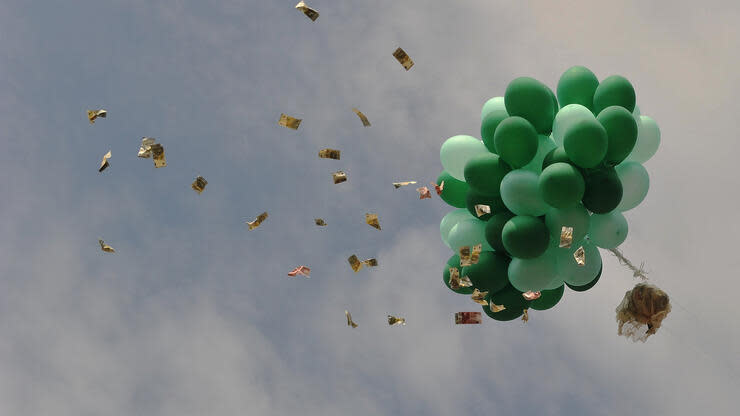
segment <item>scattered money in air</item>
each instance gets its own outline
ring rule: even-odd
[[[297,130],[302,120],[303,119],[299,119],[291,117],[281,113],[281,115],[279,121],[279,125],[296,130]]]
[[[441,194],[443,191],[444,185],[444,181],[440,181],[442,182],[438,185],[434,182],[431,182],[432,185],[434,185],[437,195],[441,195]]]
[[[460,280],[458,268],[454,267],[450,267],[449,270],[450,277],[449,278],[449,284],[450,288],[454,290],[458,290],[460,287]]]
[[[406,323],[405,318],[401,318],[392,316],[393,315],[387,315],[388,319],[389,326],[396,325],[406,325]]]
[[[316,218],[315,220],[315,224],[318,226],[325,226],[327,225],[324,220],[320,218]]]
[[[201,194],[208,182],[201,176],[198,176],[195,180],[191,185],[192,189]]]
[[[482,250],[482,244],[478,244],[474,246],[473,247],[470,262],[473,264],[477,264],[479,260],[480,254]]]
[[[373,258],[360,261],[357,256],[353,254],[347,259],[350,265],[354,272],[358,272],[363,266],[372,267],[376,267],[378,264],[377,259]]]
[[[297,9],[301,11],[309,18],[313,21],[314,21],[319,17],[319,13],[315,10],[306,5],[304,1],[300,1],[295,7]]]
[[[431,199],[431,194],[429,189],[425,186],[423,187],[417,188],[417,192],[419,192],[420,196],[419,200],[420,199]]]
[[[489,306],[490,310],[494,313],[500,312],[506,309],[507,308],[503,305],[498,305],[494,303],[492,302],[494,301],[489,301]]]
[[[268,218],[268,214],[267,212],[263,212],[257,216],[255,220],[246,222],[249,228],[249,230],[251,230],[260,226],[263,221]]]
[[[319,158],[325,158],[337,160],[340,160],[340,150],[332,149],[327,149],[329,148],[320,150],[318,154]]]
[[[352,111],[356,113],[356,114],[361,120],[364,127],[367,127],[371,125],[366,116],[360,111],[356,108],[353,108]]]
[[[342,171],[338,171],[333,173],[332,174],[334,184],[338,184],[347,181],[347,175]]]
[[[111,157],[111,151],[109,150],[103,157],[101,164],[99,168],[99,172],[101,172],[110,166],[109,161],[109,160]]]
[[[479,217],[491,213],[491,209],[489,205],[477,204],[475,207],[476,216]]]
[[[583,247],[581,246],[573,254],[574,258],[579,266],[584,266],[585,264],[585,252]]]
[[[356,328],[358,325],[354,322],[353,321],[350,313],[348,312],[350,311],[345,310],[345,314],[347,319],[347,324],[353,328]]]
[[[407,186],[412,184],[416,184],[418,182],[414,181],[406,181],[404,182],[394,182],[393,185],[395,189],[397,189],[403,186]]]
[[[529,318],[528,313],[528,309],[524,309],[523,311],[522,320],[524,323],[528,322]]]
[[[167,166],[163,148],[161,144],[156,144],[154,138],[144,137],[137,156],[141,158],[147,158],[152,157],[154,162],[155,168],[158,168]]]
[[[115,250],[109,245],[105,244],[103,240],[99,239],[99,243],[102,251],[110,253],[115,253]]]
[[[481,324],[482,322],[481,312],[456,312],[455,315],[455,324]]]
[[[98,118],[106,118],[107,116],[107,111],[103,109],[98,109],[100,110],[87,110],[87,114],[90,124],[94,124],[94,121]]]
[[[475,288],[473,294],[471,295],[471,299],[475,302],[483,306],[488,305],[488,303],[485,299],[485,297],[488,293],[488,291],[482,292]]]
[[[310,268],[306,266],[300,266],[293,269],[290,273],[289,271],[288,276],[294,277],[300,274],[305,276],[310,279]]]
[[[398,61],[405,69],[407,71],[415,64],[402,48],[398,47],[394,52],[393,55]]]
[[[561,231],[559,247],[562,248],[570,248],[570,247],[572,243],[572,237],[573,229],[572,227],[562,226]]]
[[[535,292],[529,291],[522,293],[523,298],[529,301],[535,300],[539,298],[540,298],[541,294],[540,290]]]
[[[366,213],[365,216],[366,223],[374,228],[378,229],[376,230],[381,230],[378,217],[377,214],[372,214]]]
[[[616,309],[618,326],[618,335],[626,337],[634,342],[638,341],[645,342],[649,336],[655,334],[661,326],[663,321],[671,310],[670,300],[668,295],[656,286],[645,283],[639,283],[631,290],[626,292],[622,301]]]
[[[471,254],[470,250],[470,246],[464,246],[459,248],[460,266],[464,267],[472,265],[472,263],[470,260]]]

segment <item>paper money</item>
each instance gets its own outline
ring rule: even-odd
[[[581,246],[573,254],[574,258],[579,266],[584,266],[585,264],[585,252],[582,246]]]
[[[396,189],[401,188],[399,187],[406,186],[411,184],[415,184],[418,182],[414,181],[407,181],[403,182],[394,182],[393,185],[395,188]]]
[[[378,229],[376,230],[381,230],[381,228],[379,224],[379,220],[377,214],[372,214],[366,213],[365,216],[366,223],[374,228]]]
[[[455,315],[455,324],[481,324],[482,322],[481,312],[456,312]]]
[[[260,226],[263,221],[268,218],[268,214],[267,212],[263,212],[257,216],[255,220],[246,222],[249,228],[249,230],[251,230]]]
[[[195,180],[191,185],[192,189],[201,194],[208,182],[201,176],[198,176]]]
[[[106,118],[107,116],[107,111],[103,109],[98,109],[100,110],[87,110],[87,114],[90,124],[94,124],[95,119],[99,118],[98,117],[102,118]]]
[[[338,184],[347,181],[347,175],[342,171],[338,171],[333,173],[332,174],[334,184]]]
[[[471,281],[467,275],[460,278],[460,287],[472,287],[473,285]]]
[[[460,280],[458,268],[452,267],[449,270],[450,277],[449,278],[449,285],[451,289],[456,290],[460,289]]]
[[[102,251],[110,253],[115,253],[115,250],[110,246],[106,244],[105,244],[103,240],[99,239],[99,243]]]
[[[529,301],[535,300],[539,298],[540,298],[541,294],[540,290],[535,292],[529,291],[522,293],[523,298]]]
[[[438,185],[434,182],[431,182],[432,185],[434,185],[437,195],[441,195],[441,194],[443,191],[444,185],[444,181],[440,181],[442,182]]]
[[[429,189],[425,186],[423,187],[417,188],[417,192],[419,192],[420,196],[419,200],[420,199],[431,199],[431,194]]]
[[[281,115],[279,121],[279,125],[296,130],[297,130],[302,120],[303,119],[299,119],[291,117],[281,113]]]
[[[405,69],[407,71],[415,64],[402,48],[398,47],[394,52],[393,55],[398,61]]]
[[[522,321],[526,323],[529,319],[528,313],[528,309],[524,309],[522,317]]]
[[[367,259],[362,261],[359,260],[357,256],[353,254],[347,259],[350,265],[354,272],[358,272],[363,266],[372,267],[376,267],[378,264],[377,260],[374,258]]]
[[[406,323],[405,318],[403,318],[395,317],[391,315],[387,315],[388,319],[388,322],[390,326],[395,325],[406,325]]]
[[[349,312],[350,311],[345,310],[345,314],[347,319],[347,324],[353,328],[355,328],[358,326],[357,324],[353,322],[351,315]]]
[[[471,259],[471,255],[470,246],[464,246],[459,248],[460,266],[464,267],[472,265]]]
[[[141,145],[139,150],[137,156],[141,158],[148,158],[152,156],[151,146],[155,144],[155,139],[148,137],[143,137]]]
[[[573,229],[572,227],[562,226],[561,231],[559,247],[562,248],[570,248],[570,247],[572,243],[572,237]]]
[[[361,120],[364,127],[367,127],[371,125],[366,116],[360,111],[356,108],[354,108],[351,110],[357,114],[357,115]]]
[[[310,278],[310,268],[306,266],[300,266],[293,269],[290,273],[289,271],[288,276],[294,277],[299,274],[302,275],[307,276],[305,277]]]
[[[477,264],[479,260],[480,254],[482,250],[482,244],[478,244],[474,246],[473,245],[472,253],[470,259],[471,264]]]
[[[154,138],[147,137],[143,137],[141,145],[137,156],[141,158],[147,158],[152,157],[154,162],[155,168],[163,167],[167,166],[163,148],[161,144],[156,144]]]
[[[101,164],[99,168],[99,172],[101,172],[110,166],[109,161],[108,161],[111,157],[111,151],[109,150],[103,157]]]
[[[328,149],[324,149],[320,150],[318,154],[319,158],[327,158],[336,160],[340,160],[340,150],[330,149],[326,148]]]
[[[475,302],[484,306],[488,304],[488,303],[485,299],[485,297],[488,293],[488,291],[482,292],[478,290],[480,289],[475,288],[473,294],[471,295],[471,299]]]
[[[378,266],[378,262],[375,258],[371,258],[369,259],[363,260],[362,263],[365,266],[370,267],[374,267]]]
[[[475,207],[476,217],[480,217],[486,214],[490,214],[491,213],[491,209],[489,205],[477,204]]]
[[[327,225],[324,220],[320,218],[316,218],[315,220],[315,224],[318,226],[325,226]]]
[[[489,306],[490,310],[494,313],[500,312],[506,309],[507,308],[503,305],[498,305],[494,303],[492,302],[494,301],[489,301]]]
[[[301,11],[309,18],[313,21],[314,21],[319,17],[319,13],[315,10],[307,6],[304,1],[300,1],[295,7],[297,9]]]

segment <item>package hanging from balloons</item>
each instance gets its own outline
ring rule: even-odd
[[[368,127],[371,125],[369,121],[365,115],[360,111],[356,108],[353,108],[352,111],[360,118],[362,123],[364,127]]]
[[[106,118],[107,116],[107,111],[103,109],[98,109],[100,110],[87,110],[87,114],[90,124],[94,124],[95,120],[98,118]]]
[[[103,158],[99,168],[99,172],[101,172],[110,166],[109,162],[109,158],[110,160],[112,154],[110,150],[103,156]]]
[[[638,341],[645,342],[649,336],[655,334],[671,310],[669,296],[657,287],[646,283],[639,283],[631,290],[626,292],[622,301],[616,309],[618,326],[618,335],[626,337],[634,342]]]

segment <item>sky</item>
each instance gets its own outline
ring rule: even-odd
[[[687,2],[593,1],[308,1],[321,15],[314,23],[294,8],[296,0],[36,2],[5,0],[0,11],[0,141],[0,364],[0,415],[283,415],[292,412],[326,415],[428,414],[605,415],[622,414],[733,414],[740,384],[737,225],[737,115],[740,5],[732,1]],[[643,204],[625,214],[631,228],[621,251],[636,263],[645,261],[650,280],[670,294],[673,310],[658,333],[642,345],[618,336],[614,309],[637,280],[605,250],[603,277],[591,291],[567,293],[553,310],[531,312],[529,323],[485,320],[482,325],[454,326],[454,312],[479,309],[468,297],[451,293],[440,280],[450,250],[439,239],[439,221],[451,209],[438,198],[420,201],[413,187],[394,189],[391,182],[413,180],[428,184],[440,174],[439,148],[447,138],[461,133],[479,137],[481,106],[519,76],[535,77],[554,89],[562,72],[574,65],[585,65],[601,79],[618,73],[633,82],[641,112],[656,120],[661,130],[661,149],[645,164],[652,186]],[[143,136],[155,137],[166,148],[167,168],[135,156]],[[377,257],[380,266],[353,273],[346,259]],[[281,112],[304,120],[297,131],[276,125]],[[416,63],[406,72],[391,55],[401,46]],[[89,125],[85,110],[105,107],[109,116]],[[304,264],[312,269],[310,279],[287,277],[287,271]],[[320,148],[341,149],[341,161],[316,158]],[[250,232],[245,223],[267,210],[270,218]],[[189,186],[198,174],[209,182],[200,196]],[[381,231],[363,223],[367,212],[379,214]],[[345,170],[349,181],[334,186],[330,172]],[[405,317],[408,325],[388,327],[387,314]],[[98,174],[99,159],[111,149],[110,168]],[[363,110],[373,125],[365,129],[351,108]],[[116,248],[115,255],[100,251],[98,238]],[[343,310],[349,309],[359,328],[348,328]],[[317,216],[326,219],[326,228],[313,225]]]

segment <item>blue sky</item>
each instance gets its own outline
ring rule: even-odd
[[[113,415],[354,414],[613,414],[625,412],[675,415],[710,410],[717,414],[733,413],[740,369],[736,268],[736,166],[738,31],[740,8],[733,2],[709,2],[699,10],[692,2],[549,2],[309,1],[321,15],[315,23],[293,8],[297,1],[173,1],[31,2],[6,0],[0,13],[0,118],[3,148],[0,168],[0,415]],[[554,87],[562,71],[573,65],[586,65],[601,79],[617,73],[633,81],[641,111],[661,126],[662,147],[646,165],[652,186],[643,204],[626,214],[631,229],[622,251],[635,262],[646,261],[650,279],[670,294],[675,305],[660,332],[643,345],[617,337],[614,309],[634,283],[631,273],[603,251],[604,275],[594,290],[567,294],[552,311],[532,313],[530,323],[485,321],[481,326],[454,326],[452,314],[478,306],[443,287],[440,273],[450,253],[439,239],[438,223],[449,209],[438,197],[420,201],[413,187],[394,189],[391,182],[406,180],[428,183],[440,174],[439,147],[457,133],[479,136],[480,108],[487,99],[502,94],[513,77],[532,76]],[[165,148],[168,166],[160,169],[136,155],[142,136],[155,137]],[[352,273],[346,259],[352,254],[379,259],[379,267]],[[416,63],[407,73],[390,54],[400,45]],[[304,119],[297,132],[276,125],[281,112]],[[286,273],[302,263],[312,268],[311,279],[289,279]],[[316,152],[325,146],[342,150],[341,161],[317,159]],[[89,126],[86,109],[107,108],[109,116]],[[262,226],[249,232],[245,223],[266,210],[271,215]],[[210,182],[201,196],[189,189],[197,174]],[[382,232],[364,224],[365,212],[379,213]],[[406,317],[406,327],[387,327],[386,314]],[[334,186],[330,174],[339,169],[348,173],[348,182]],[[111,167],[98,174],[100,157],[112,149]],[[373,125],[365,129],[351,108],[363,110]],[[112,255],[99,251],[98,237],[118,250]],[[347,328],[343,310],[349,308],[359,328]],[[327,228],[313,225],[317,216],[326,219]]]

